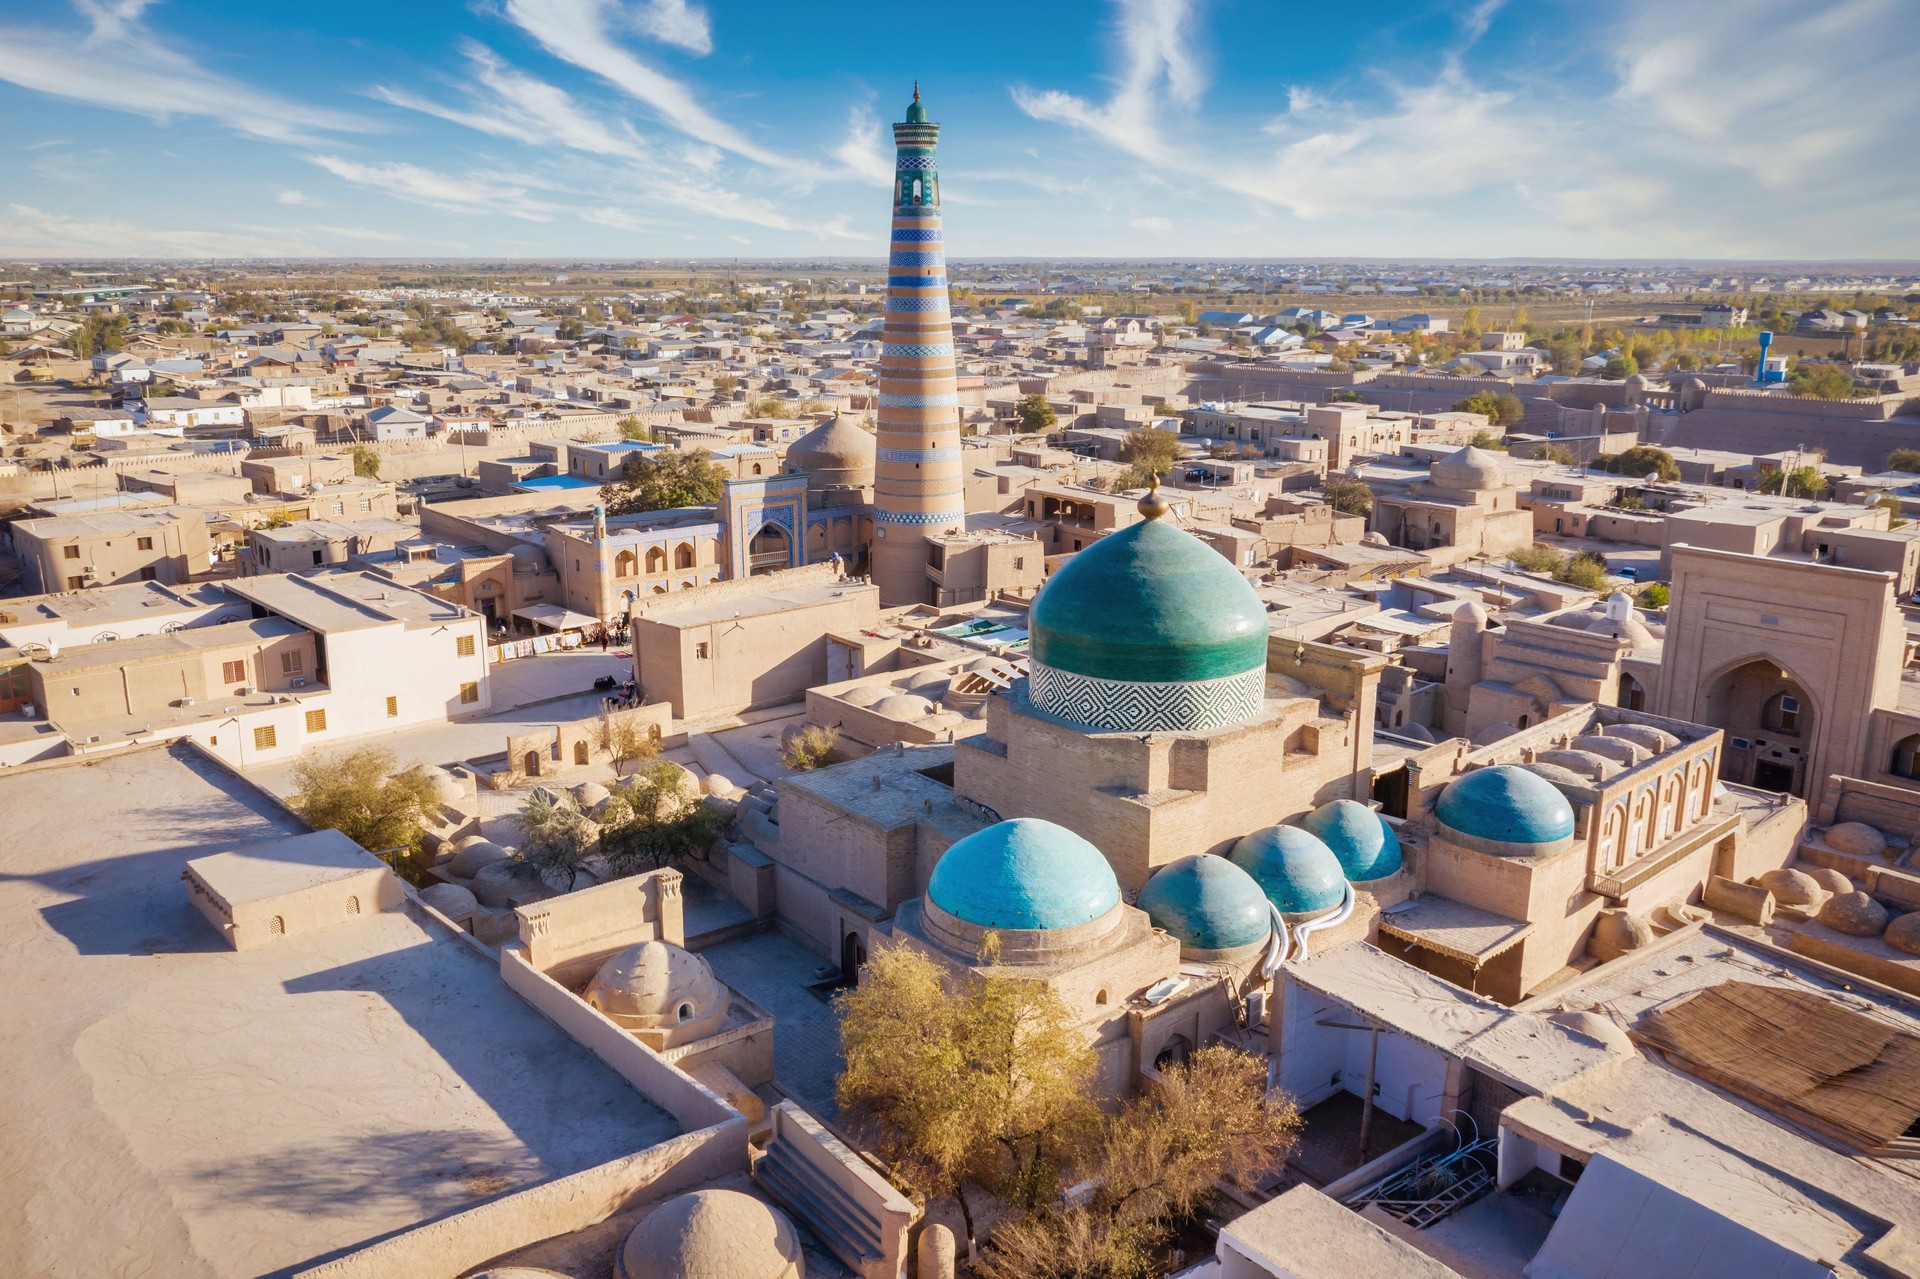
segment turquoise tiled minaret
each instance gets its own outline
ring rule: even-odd
[[[917,87],[904,121],[893,126],[897,149],[894,204],[879,379],[872,572],[883,606],[929,602],[927,535],[961,531],[965,523],[955,362],[935,154],[940,126],[929,121]]]

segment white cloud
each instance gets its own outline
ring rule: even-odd
[[[733,126],[714,115],[700,102],[690,86],[642,61],[615,41],[609,18],[614,11],[607,0],[505,0],[505,15],[554,56],[602,78],[631,97],[648,105],[664,123],[689,137],[767,166],[788,170],[802,167],[792,160],[755,143]]]
[[[295,206],[314,206],[322,203],[314,197],[297,189],[287,188],[278,188],[275,192],[275,202],[280,205]]]
[[[140,21],[149,0],[77,0],[76,7],[90,25],[85,36],[43,27],[0,27],[0,79],[33,91],[162,121],[180,117],[209,118],[239,133],[276,142],[305,142],[322,133],[360,130],[364,125],[350,116],[297,103],[209,70],[173,48]]]
[[[481,214],[495,212],[529,221],[550,221],[555,211],[553,204],[531,197],[526,187],[490,174],[451,175],[403,162],[362,162],[337,156],[316,154],[308,157],[315,165],[351,184],[384,193],[398,199],[454,213]]]
[[[1169,153],[1159,128],[1170,103],[1189,108],[1196,105],[1206,85],[1200,62],[1190,47],[1195,15],[1195,0],[1119,0],[1118,41],[1123,63],[1112,95],[1103,106],[1059,90],[1014,89],[1014,100],[1021,110],[1037,120],[1066,124],[1090,132],[1113,147],[1145,160],[1165,160]]]
[[[868,107],[856,106],[850,113],[845,137],[833,154],[848,175],[863,182],[884,186],[891,185],[895,170],[894,159],[887,153],[883,128],[876,114]]]
[[[1160,216],[1143,216],[1130,219],[1128,225],[1132,228],[1158,235],[1171,235],[1175,229],[1174,224],[1170,219]]]
[[[5,217],[0,217],[0,254],[18,257],[111,257],[208,258],[309,256],[319,251],[311,242],[290,238],[283,233],[271,237],[216,230],[179,230],[147,227],[120,220],[101,218],[79,218],[17,203],[5,206]]]
[[[469,65],[471,79],[465,86],[468,106],[455,107],[433,102],[402,90],[377,86],[373,94],[384,101],[496,136],[531,144],[555,143],[581,152],[639,160],[649,159],[645,142],[625,123],[609,123],[580,108],[565,91],[508,65],[488,48],[468,40],[461,46]]]
[[[705,10],[684,0],[644,0],[631,15],[631,24],[641,33],[661,42],[679,47],[701,56],[711,53],[714,48],[709,17]]]

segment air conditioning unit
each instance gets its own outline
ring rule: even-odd
[[[304,688],[307,684],[305,677],[297,677],[291,681],[293,687],[298,688]]]
[[[252,687],[243,685],[236,690],[237,695],[244,697],[252,695],[254,691]]]

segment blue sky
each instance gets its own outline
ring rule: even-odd
[[[1275,0],[966,0],[961,4],[767,3],[757,0],[339,0],[307,5],[209,0],[0,0],[0,256],[875,256],[884,252],[890,137],[916,76],[938,122],[950,249],[955,256],[1920,258],[1920,4],[1913,0],[1513,0],[1398,0],[1383,6],[1282,4]]]

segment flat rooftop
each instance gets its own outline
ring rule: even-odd
[[[678,593],[656,597],[658,604],[642,598],[634,614],[635,620],[675,627],[699,626],[741,618],[768,615],[877,594],[876,588],[858,581],[827,578],[774,586],[775,578],[768,577],[768,588],[760,591],[732,590]]]
[[[249,1277],[295,1270],[430,1219],[634,1152],[679,1132],[677,1123],[501,984],[494,962],[412,906],[234,953],[189,902],[181,877],[186,861],[301,832],[300,824],[260,792],[186,748],[146,750],[40,771],[0,775],[9,838],[0,843],[0,968],[9,978],[9,1030],[0,1043],[0,1132],[0,1274],[115,1275],[146,1267],[172,1276]]]
[[[239,603],[215,583],[168,585],[154,582],[139,582],[96,587],[85,590],[11,599],[4,602],[3,610],[23,622],[64,620],[75,625],[95,625]]]
[[[227,590],[321,634],[404,622],[409,628],[450,623],[472,615],[460,605],[402,586],[388,577],[354,568],[297,575],[265,575],[229,580]]]

